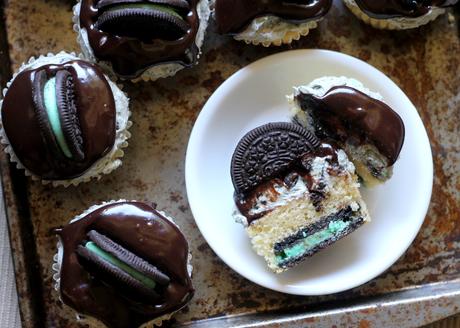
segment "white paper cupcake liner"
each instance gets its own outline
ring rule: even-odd
[[[60,291],[60,273],[64,252],[61,239],[58,235],[57,252],[53,257],[53,264],[52,264],[54,287],[55,291],[59,293],[59,298],[64,305],[74,311],[74,309],[62,302]],[[154,328],[162,325],[162,322],[171,319],[174,315],[174,314],[182,310],[187,305],[186,303],[183,307],[171,313],[161,316],[141,325],[137,328]],[[107,205],[128,201],[123,199],[118,200],[113,200],[94,205],[90,207],[82,213],[74,217],[69,223],[70,224],[79,220],[80,220],[90,213],[93,212],[102,207]],[[76,320],[83,324],[87,324],[91,328],[106,328],[106,325],[99,320],[93,317],[76,313]],[[191,279],[193,270],[192,261],[192,255],[189,250],[187,268],[188,273]],[[180,229],[180,228],[175,222],[172,217],[168,216],[165,212],[157,210],[157,211]]]
[[[300,37],[308,35],[311,30],[317,28],[318,23],[321,19],[309,21],[304,23],[298,24],[287,22],[278,17],[270,16],[256,17],[244,31],[234,36],[235,40],[247,42],[247,44],[260,45],[265,47],[274,46],[279,46],[292,43],[292,41],[301,39]]]
[[[109,152],[95,163],[86,171],[80,176],[72,179],[56,180],[45,180],[31,172],[24,166],[16,155],[3,128],[0,111],[0,141],[4,146],[4,151],[9,154],[11,161],[15,163],[17,168],[25,171],[26,176],[30,176],[34,180],[40,180],[44,184],[50,183],[54,186],[62,186],[67,187],[71,185],[75,186],[83,182],[87,182],[92,179],[100,179],[104,174],[108,174],[117,168],[122,164],[121,158],[123,157],[124,153],[122,149],[128,146],[127,139],[131,136],[128,130],[132,123],[129,119],[130,114],[129,107],[129,100],[126,94],[114,83],[105,75],[114,96],[116,111],[116,132],[114,145]],[[55,55],[51,53],[45,54],[37,58],[31,57],[28,62],[22,64],[18,71],[14,74],[12,79],[7,83],[6,87],[3,91],[3,97],[5,96],[8,90],[14,80],[19,73],[25,70],[32,69],[45,65],[52,64],[61,64],[73,60],[83,59],[81,55],[77,55],[74,53],[61,52]],[[0,102],[1,109],[3,99]]]
[[[284,44],[289,44],[293,41],[298,40],[302,37],[308,35],[311,30],[318,27],[318,22],[322,20],[322,17],[318,19],[298,24],[287,22],[278,17],[272,16],[262,16],[254,19],[245,30],[235,35],[234,39],[238,41],[242,41],[248,44],[256,45],[261,45],[265,47],[276,46],[280,46]],[[215,11],[215,0],[210,0],[213,16]]]
[[[117,78],[112,69],[111,63],[106,61],[98,61],[91,47],[86,29],[80,26],[80,18],[81,0],[78,0],[77,4],[73,8],[73,16],[72,20],[74,24],[73,28],[77,33],[77,41],[81,48],[83,55],[87,60],[98,63],[113,79]],[[144,71],[140,76],[131,80],[134,82],[144,81],[148,82],[157,80],[157,79],[169,77],[174,75],[179,71],[186,67],[176,63],[165,63],[153,66]],[[201,48],[203,44],[210,14],[210,7],[209,0],[200,0],[197,6],[197,12],[200,22],[195,41],[197,47],[199,52],[197,56],[197,60],[201,57]]]
[[[436,8],[432,9],[429,13],[420,17],[413,18],[407,17],[401,17],[385,19],[379,19],[373,18],[369,16],[364,12],[360,9],[355,0],[343,0],[345,4],[353,14],[359,18],[359,19],[377,29],[400,30],[411,29],[419,27],[423,25],[427,24],[446,12],[446,10],[442,8]]]

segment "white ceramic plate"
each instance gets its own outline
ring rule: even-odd
[[[281,292],[302,295],[317,295],[335,293],[358,286],[374,278],[390,267],[406,250],[414,239],[424,220],[431,196],[433,177],[432,155],[426,131],[415,107],[397,85],[381,72],[364,62],[344,54],[321,50],[299,50],[281,53],[260,60],[240,70],[222,84],[210,98],[199,115],[189,141],[186,160],[186,184],[189,202],[198,227],[210,246],[223,261],[242,276],[262,286]],[[362,193],[371,213],[372,221],[342,240],[315,255],[289,271],[279,275],[272,273],[266,268],[264,260],[253,251],[243,226],[234,222],[232,215],[234,189],[230,178],[230,163],[233,152],[240,138],[250,130],[262,124],[277,121],[289,121],[289,108],[285,96],[292,93],[292,86],[307,84],[320,76],[343,76],[359,79],[369,89],[380,93],[384,99],[403,119],[406,129],[406,138],[400,157],[395,165],[393,178],[383,185],[373,189],[362,188]]]

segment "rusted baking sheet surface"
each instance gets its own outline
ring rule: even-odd
[[[124,84],[132,100],[132,135],[125,155],[123,167],[100,181],[66,189],[54,189],[26,179],[8,165],[3,154],[1,162],[24,327],[75,327],[74,314],[61,305],[52,286],[52,260],[57,239],[49,232],[51,228],[64,224],[91,205],[102,201],[121,198],[154,201],[176,218],[189,239],[194,259],[194,281],[197,291],[189,307],[177,316],[171,325],[201,327],[288,325],[295,327],[316,323],[331,326],[389,327],[395,325],[400,327],[421,325],[459,311],[460,238],[460,41],[455,20],[446,16],[421,29],[407,32],[387,32],[375,30],[360,23],[336,1],[329,15],[309,37],[293,44],[291,48],[322,48],[340,51],[360,58],[377,67],[398,83],[416,105],[430,136],[435,164],[435,176],[432,202],[422,230],[408,252],[389,270],[378,278],[355,290],[327,297],[296,297],[276,293],[250,283],[229,269],[209,248],[196,227],[187,202],[184,179],[184,160],[187,141],[194,122],[206,100],[223,81],[240,68],[257,59],[289,48],[267,49],[249,46],[215,35],[212,23],[200,65],[193,69],[180,72],[176,77],[154,83]],[[71,0],[8,0],[5,6],[5,18],[12,71],[31,56],[41,53],[78,50],[71,22]]]

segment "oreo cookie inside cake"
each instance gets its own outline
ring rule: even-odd
[[[231,171],[235,192],[235,209],[234,218],[245,225],[255,251],[266,260],[268,267],[277,274],[285,271],[351,233],[370,219],[366,206],[360,195],[358,178],[353,164],[349,161],[345,152],[333,144],[321,142],[312,134],[305,129],[293,123],[271,123],[252,130],[241,139],[233,155]]]

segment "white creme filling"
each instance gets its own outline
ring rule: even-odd
[[[258,195],[254,205],[248,212],[251,215],[256,215],[268,211],[272,211],[278,207],[287,205],[290,202],[305,197],[309,197],[309,191],[306,180],[300,175],[295,184],[291,188],[287,188],[284,184],[275,183],[273,187],[276,193],[275,196],[269,188],[259,195]],[[314,158],[311,164],[311,169],[309,174],[312,179],[312,188],[315,189],[320,182],[325,186],[322,190],[327,193],[331,185],[330,176],[328,172],[330,156],[318,157]],[[354,175],[355,169],[353,163],[349,161],[345,152],[341,149],[337,151],[337,158],[340,171],[346,171]],[[232,215],[235,221],[247,227],[248,223],[247,219],[235,205]]]

